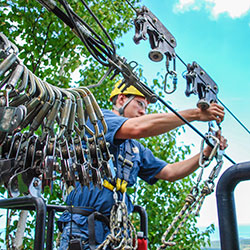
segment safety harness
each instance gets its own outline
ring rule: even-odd
[[[130,174],[133,166],[132,157],[133,157],[131,145],[130,140],[126,140],[124,144],[125,157],[124,157],[120,154],[119,153],[118,160],[118,165],[119,165],[117,169],[117,176],[115,185],[114,185],[107,180],[105,179],[103,183],[103,186],[108,189],[112,191],[114,191],[116,188],[116,191],[120,191],[123,195],[125,193],[127,189],[127,185],[129,181]]]
[[[125,200],[127,187],[129,180],[130,174],[133,167],[132,157],[133,157],[132,149],[130,140],[126,140],[123,147],[125,158],[120,154],[118,158],[118,165],[115,183],[111,183],[106,180],[104,181],[103,186],[113,192],[114,202],[115,202],[112,208],[110,216],[110,233],[102,244],[97,247],[97,250],[106,249],[107,245],[112,249],[128,249],[126,250],[138,249],[138,244],[136,232],[134,227],[128,217],[127,204],[126,206]],[[119,200],[118,196],[118,192],[122,192],[122,200]]]

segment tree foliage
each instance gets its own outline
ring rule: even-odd
[[[54,85],[65,88],[72,86],[87,85],[97,84],[101,77],[107,69],[95,61],[80,41],[69,28],[52,13],[48,11],[35,0],[30,1],[26,0],[2,0],[0,8],[0,32],[3,32],[13,43],[17,44],[20,52],[19,56],[30,70],[42,79]],[[149,218],[149,249],[156,249],[157,244],[159,244],[161,236],[182,205],[185,197],[193,183],[193,179],[189,177],[177,182],[171,183],[160,181],[153,186],[144,183],[139,180],[139,188],[134,187],[133,192],[137,189],[136,203],[143,205],[147,210]],[[117,47],[122,46],[121,37],[125,33],[132,27],[132,21],[134,14],[131,8],[127,5],[120,1],[108,0],[87,0],[89,5],[116,44]],[[143,140],[143,143],[153,151],[155,155],[164,160],[171,162],[183,159],[190,151],[190,147],[178,147],[176,141],[179,131],[177,130],[160,136]],[[180,244],[176,249],[200,249],[208,239],[209,229],[201,234],[195,225],[196,219],[191,217],[188,223],[178,236]],[[70,0],[69,3],[77,14],[96,31],[103,36],[103,39],[108,42],[100,29],[80,1],[74,0]],[[108,95],[114,82],[106,80],[101,86],[92,90],[97,100],[101,107],[111,107],[108,99]],[[62,202],[61,191],[58,185],[54,185],[55,189],[52,195],[49,190],[45,190],[44,197],[48,202],[58,204]],[[27,223],[27,228],[24,243],[24,249],[32,249],[32,234],[34,231],[34,222],[31,218]],[[14,219],[7,229],[11,236],[14,237],[17,221]],[[158,105],[151,107],[151,112],[157,112],[163,108]],[[153,89],[160,87],[157,79],[151,85]],[[131,4],[136,5],[141,0],[130,0]],[[74,72],[79,71],[77,79],[73,79]],[[1,193],[5,192],[1,188]]]

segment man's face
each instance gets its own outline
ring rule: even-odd
[[[125,107],[124,112],[124,117],[132,118],[141,116],[145,114],[146,112],[147,106],[148,104],[145,98],[144,97],[136,96],[129,102],[129,104]]]

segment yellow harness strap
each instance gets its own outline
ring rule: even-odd
[[[125,180],[121,180],[119,177],[116,182],[116,190],[122,192],[120,193],[125,193],[127,189],[127,184],[128,184]],[[103,186],[111,191],[113,191],[115,187],[113,186],[115,185],[113,185],[105,179],[103,182]]]
[[[103,186],[111,191],[113,191],[115,187],[105,179],[103,182]]]

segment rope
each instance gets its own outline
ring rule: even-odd
[[[125,0],[128,4],[133,10],[136,14],[137,12],[137,11],[131,3],[127,0]]]
[[[214,181],[218,176],[218,174],[222,167],[223,162],[222,157],[223,152],[217,149],[217,153],[216,157],[217,163],[213,168],[207,180],[204,181],[202,189],[199,188],[201,179],[204,172],[204,164],[202,164],[201,171],[197,179],[196,184],[192,188],[190,192],[185,199],[185,203],[179,213],[174,219],[167,229],[164,233],[161,239],[162,244],[157,250],[165,249],[167,247],[176,245],[176,242],[173,241],[175,237],[193,212],[195,216],[198,216],[205,199],[205,197],[212,193],[214,190]],[[210,157],[209,162],[206,166],[212,161],[212,157]],[[173,230],[175,231],[169,237],[169,235]],[[203,149],[201,146],[201,156]],[[174,229],[179,221],[179,225]],[[165,239],[168,237],[168,240]]]

